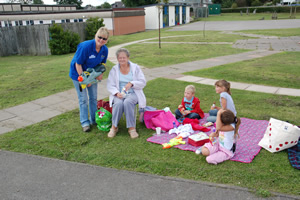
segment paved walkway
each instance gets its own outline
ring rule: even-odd
[[[0,190],[0,199],[23,199],[27,200],[42,199],[259,199],[254,196],[252,192],[244,188],[179,179],[151,175],[112,169],[35,156],[3,151],[0,150],[0,177],[1,181]],[[77,96],[75,90],[72,89],[67,91],[55,94],[20,105],[2,110],[0,110],[0,134],[1,134],[39,122],[56,116],[68,111],[78,108]],[[278,53],[279,51],[275,50],[271,51],[262,47],[251,52],[247,52],[239,54],[224,56],[163,67],[151,69],[143,68],[147,80],[151,80],[159,77],[164,77],[179,80],[211,85],[215,82],[215,80],[198,77],[181,75],[184,72],[191,71],[215,66],[262,57]],[[277,88],[255,85],[236,83],[232,83],[232,88],[263,92],[270,92],[275,94],[300,96],[300,91],[287,88]],[[141,42],[147,42],[152,39],[137,41],[113,47],[109,49],[109,60],[116,63],[115,53],[118,48],[128,45]],[[106,79],[99,84],[98,100],[108,96],[106,89]],[[291,196],[280,194],[275,194],[270,199],[300,199],[300,196]],[[242,45],[247,48],[248,43]]]
[[[3,200],[119,200],[180,200],[189,200],[193,199],[198,200],[202,199],[217,200],[237,200],[262,199],[256,197],[254,193],[245,188],[219,184],[214,184],[206,182],[167,177],[101,167],[36,156],[4,151],[0,151],[0,176],[1,180],[0,191],[0,199]],[[292,200],[299,199],[300,197],[275,193],[274,196],[263,200]]]

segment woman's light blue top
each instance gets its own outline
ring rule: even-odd
[[[125,75],[120,72],[119,77],[119,87],[121,93],[122,90],[124,86],[125,88],[125,85],[129,82],[133,81],[133,74],[130,66],[130,70],[129,73]],[[134,93],[133,89],[131,88],[126,92],[130,93]]]

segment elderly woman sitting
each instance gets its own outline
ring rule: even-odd
[[[108,135],[109,138],[114,138],[118,130],[118,124],[124,112],[125,113],[126,121],[126,125],[131,138],[137,138],[138,134],[136,131],[136,123],[135,108],[136,104],[139,104],[139,108],[146,108],[146,98],[143,92],[143,89],[146,85],[146,81],[143,73],[140,67],[136,64],[129,61],[129,57],[130,55],[128,49],[120,48],[116,53],[117,59],[119,63],[112,68],[109,74],[107,84],[107,88],[110,93],[109,99],[110,107],[113,107],[112,112],[112,127]]]

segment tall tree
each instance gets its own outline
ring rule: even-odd
[[[44,4],[43,0],[33,0],[33,4]]]
[[[111,8],[111,4],[107,3],[109,2],[104,2],[101,6],[101,8]]]
[[[75,5],[76,5],[77,10],[78,9],[79,9],[83,8],[81,6],[82,2],[83,4],[82,0],[55,0],[53,1],[60,5],[64,5],[67,4],[72,5],[70,4]]]
[[[127,7],[136,7],[146,5],[155,4],[156,2],[156,0],[122,0],[122,3]]]

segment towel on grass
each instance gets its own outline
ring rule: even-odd
[[[236,151],[234,157],[230,160],[245,163],[250,163],[259,152],[260,152],[261,148],[258,144],[263,137],[266,129],[268,125],[268,121],[264,120],[256,120],[245,118],[241,118],[241,124],[239,130],[240,139],[237,142]],[[167,143],[172,138],[176,137],[176,134],[174,133],[170,135],[167,132],[162,134],[153,136],[147,139],[148,142],[159,144]],[[188,138],[182,139],[187,143],[175,146],[173,148],[178,148],[182,150],[195,151],[198,147],[193,146],[188,143]],[[209,115],[206,113],[204,118],[200,120],[200,125],[206,123],[206,119]],[[212,130],[206,133],[208,136],[212,131]],[[200,131],[196,131],[195,134],[198,132]]]
[[[288,157],[290,162],[292,166],[293,167],[297,169],[300,169],[300,138],[298,141],[298,144],[288,149]]]

